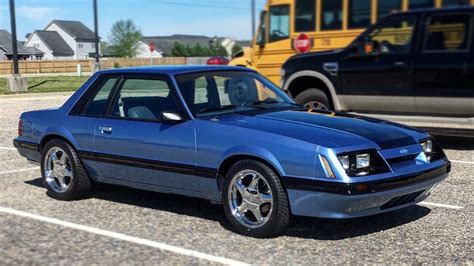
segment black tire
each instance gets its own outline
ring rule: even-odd
[[[41,159],[41,168],[43,184],[47,189],[47,194],[54,199],[66,201],[77,200],[85,198],[90,196],[92,188],[92,183],[87,173],[74,148],[68,143],[62,140],[58,139],[53,139],[46,144],[42,150]],[[66,191],[59,193],[52,189],[50,185],[46,182],[45,163],[46,158],[47,160],[47,154],[53,147],[58,147],[65,151],[69,159],[71,165],[72,175],[71,183]]]
[[[333,108],[325,92],[319,89],[313,88],[304,91],[299,94],[295,97],[296,102],[305,106],[309,107],[308,104],[312,102],[316,102],[321,104],[324,105],[326,110],[333,110]],[[318,109],[320,108],[315,108]]]
[[[269,167],[263,163],[252,160],[245,160],[235,163],[227,172],[223,186],[222,197],[222,202],[226,216],[235,231],[241,234],[257,238],[266,238],[276,236],[286,228],[290,221],[290,211],[289,204],[286,192],[277,174]],[[229,191],[232,187],[231,182],[234,176],[242,170],[252,170],[257,172],[263,176],[268,183],[272,192],[273,202],[273,209],[267,222],[258,228],[251,228],[243,225],[233,216],[228,198]]]

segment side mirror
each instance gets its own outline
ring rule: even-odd
[[[161,113],[161,117],[160,121],[164,123],[175,124],[180,123],[185,121],[185,119],[181,113],[179,112],[166,112],[166,111]]]

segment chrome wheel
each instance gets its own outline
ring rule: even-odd
[[[330,110],[325,105],[319,102],[315,101],[311,101],[304,105],[306,107],[313,110]]]
[[[239,223],[249,228],[257,228],[262,226],[270,219],[273,208],[273,195],[268,181],[259,173],[253,170],[244,170],[237,173],[232,179],[230,183],[231,189],[228,190],[228,201],[232,215],[234,216]]]
[[[73,176],[71,162],[69,158],[64,150],[58,147],[53,147],[48,151],[46,155],[46,159],[44,162],[44,174],[46,182],[50,188],[59,193],[63,193],[68,190],[72,182]]]

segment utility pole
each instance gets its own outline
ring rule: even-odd
[[[9,0],[10,10],[11,28],[12,42],[13,64],[13,75],[7,78],[7,87],[10,92],[23,92],[27,91],[27,79],[20,76],[19,65],[17,35],[16,28],[15,5],[14,0]]]
[[[255,4],[255,0],[251,0],[251,9],[252,25],[252,38],[256,37],[255,36],[256,25],[255,14],[255,8],[256,10]]]
[[[93,0],[94,25],[95,41],[95,71],[100,70],[100,56],[99,52],[100,48],[99,47],[100,43],[99,43],[98,24],[98,19],[97,4],[97,0]]]
[[[16,27],[15,6],[14,0],[10,0],[10,10],[11,28],[12,42],[13,62],[13,74],[15,75],[19,75],[18,55],[17,36]]]

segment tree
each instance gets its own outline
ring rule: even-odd
[[[178,57],[185,57],[186,55],[186,48],[182,43],[178,42],[174,42],[173,45],[171,52],[171,56]]]
[[[112,52],[114,56],[119,57],[135,57],[137,54],[136,43],[141,40],[142,36],[140,29],[136,26],[132,20],[120,20],[113,24],[109,38],[111,45],[113,48]]]

